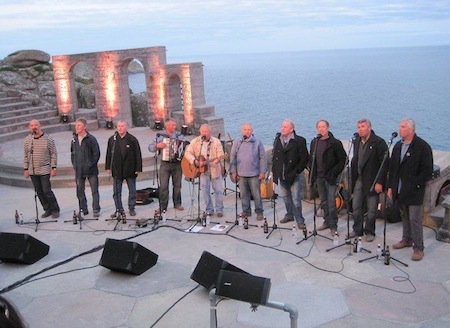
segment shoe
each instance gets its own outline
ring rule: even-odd
[[[299,230],[303,230],[306,229],[306,225],[303,223],[297,223],[298,228]]]
[[[351,232],[350,233],[348,237],[351,238],[355,238],[357,236],[355,232],[353,231]]]
[[[375,240],[375,236],[373,235],[369,235],[371,234],[367,235],[366,236],[365,238],[366,242],[373,242]]]
[[[424,256],[424,252],[420,250],[415,250],[411,258],[414,261],[420,261],[422,260]]]
[[[339,235],[339,234],[336,229],[331,228],[330,230],[331,236],[332,237],[333,237],[337,234],[338,237]]]
[[[218,214],[217,212],[217,217],[221,218],[222,216],[223,218],[223,213],[219,212]]]
[[[121,211],[120,210],[116,210],[113,214],[110,215],[110,218],[113,219],[117,218],[117,217]]]
[[[287,223],[295,220],[294,219],[294,218],[289,217],[285,216],[284,218],[280,220],[280,223]]]
[[[52,218],[55,219],[59,218],[60,214],[59,212],[53,212],[52,214]]]
[[[257,213],[256,219],[258,220],[256,221],[261,221],[265,218],[264,217],[263,213]]]
[[[129,212],[130,216],[136,216],[136,213],[135,209],[130,209]]]
[[[41,218],[46,218],[52,215],[52,213],[48,211],[45,211],[41,216]]]
[[[410,242],[406,242],[403,240],[401,240],[401,241],[397,243],[392,246],[395,249],[402,249],[408,247],[412,247],[412,243]]]
[[[83,214],[81,215],[85,215],[84,216],[89,214],[89,212],[86,208],[86,210],[83,210],[79,211]]]
[[[96,218],[100,217],[100,211],[94,211],[93,214],[94,217]]]
[[[159,215],[160,214],[160,210],[158,207],[155,211],[155,215]],[[166,209],[161,209],[162,213],[166,213]]]
[[[251,214],[244,212],[243,212],[238,215],[244,218],[247,218],[251,216]]]
[[[317,229],[318,231],[322,231],[330,228],[329,227],[326,223],[324,223],[318,228]]]
[[[176,205],[175,208],[176,210],[183,211],[184,209],[184,207],[180,204],[178,205]]]

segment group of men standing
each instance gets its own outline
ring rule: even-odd
[[[421,214],[426,183],[431,177],[433,169],[433,159],[431,147],[415,133],[415,122],[410,118],[401,120],[399,127],[400,140],[396,143],[390,157],[387,143],[375,133],[369,120],[363,118],[357,122],[357,132],[352,140],[353,154],[349,169],[350,204],[354,223],[348,238],[365,235],[366,241],[371,242],[375,239],[375,223],[380,193],[384,192],[399,205],[403,226],[402,240],[392,246],[396,249],[413,247],[412,259],[418,261],[424,257],[423,233]],[[295,222],[300,229],[306,229],[305,219],[302,212],[302,188],[305,179],[304,172],[309,170],[309,182],[318,191],[324,222],[317,230],[321,231],[329,229],[332,236],[338,233],[338,215],[336,205],[336,195],[340,177],[349,159],[341,141],[337,140],[329,130],[329,123],[325,120],[320,120],[316,123],[317,135],[311,142],[308,152],[305,139],[296,133],[294,122],[286,118],[282,123],[273,145],[271,167],[273,182],[279,186],[286,211],[281,223]],[[158,134],[148,147],[149,151],[159,154],[171,147],[169,157],[161,160],[159,168],[159,212],[166,211],[169,203],[169,183],[172,179],[174,209],[182,211],[181,188],[182,170],[179,162],[184,155],[189,164],[199,169],[199,179],[206,211],[211,215],[223,216],[223,182],[224,174],[223,159],[225,155],[222,142],[211,135],[210,125],[204,124],[200,127],[200,134],[184,148],[184,136],[176,131],[175,119],[167,119],[164,124],[164,132]],[[269,169],[265,150],[261,141],[254,136],[251,124],[245,123],[241,127],[242,137],[235,140],[231,148],[229,174],[239,187],[242,209],[241,215],[249,218],[252,214],[251,201],[252,197],[257,221],[264,218],[260,185],[267,176]],[[136,178],[142,170],[142,157],[138,140],[127,132],[127,123],[119,120],[116,133],[108,139],[105,169],[113,178],[113,197],[116,209],[111,217],[125,214],[121,198],[123,180],[127,182],[129,191],[128,208],[130,216],[136,215]],[[37,195],[45,211],[42,217],[59,217],[59,206],[51,189],[50,178],[56,175],[57,158],[54,140],[42,132],[39,121],[31,120],[29,127],[32,134],[26,137],[24,144],[24,178],[31,177]],[[87,121],[80,117],[75,124],[75,131],[71,145],[71,158],[75,173],[80,211],[88,215],[88,210],[85,192],[85,180],[89,181],[93,199],[92,206],[94,217],[98,217],[100,213],[98,186],[98,161],[100,157],[100,148],[94,136],[87,132]],[[363,215],[367,209],[367,218]]]

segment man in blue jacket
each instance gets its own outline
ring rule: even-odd
[[[409,117],[400,121],[399,128],[399,134],[402,139],[396,143],[393,149],[389,169],[388,189],[387,196],[398,202],[403,226],[403,233],[401,241],[393,245],[393,249],[401,249],[407,247],[413,247],[412,261],[420,261],[424,255],[422,216],[422,208],[426,185],[427,181],[431,179],[433,170],[433,157],[432,150],[428,143],[416,135],[415,130],[415,121]]]
[[[230,158],[230,166],[229,171],[233,180],[239,183],[239,188],[241,197],[242,209],[242,216],[247,217],[251,216],[251,196],[253,196],[255,208],[256,217],[258,221],[263,220],[264,216],[260,188],[260,182],[264,179],[268,168],[267,159],[264,147],[261,141],[253,136],[253,127],[248,123],[242,125],[242,138],[235,140],[232,146]]]
[[[122,119],[117,122],[117,131],[110,137],[108,141],[105,165],[106,173],[113,175],[113,199],[115,204],[116,212],[110,217],[114,218],[118,215],[124,216],[124,210],[122,202],[122,188],[123,181],[124,179],[127,183],[129,193],[128,198],[128,207],[130,216],[136,216],[135,208],[137,195],[136,186],[136,179],[139,173],[142,172],[142,158],[140,146],[138,140],[128,132],[128,123]]]
[[[99,145],[95,137],[91,134],[87,132],[87,119],[80,117],[75,122],[75,131],[71,145],[71,161],[74,168],[77,188],[77,196],[79,203],[79,208],[85,216],[89,213],[87,205],[87,201],[85,193],[85,181],[88,180],[90,185],[93,199],[92,200],[93,214],[96,218],[100,216],[99,191],[99,181],[98,177],[99,173],[98,167],[98,163],[100,156],[100,150]]]

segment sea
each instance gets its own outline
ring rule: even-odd
[[[252,124],[255,136],[268,145],[272,144],[284,118],[295,122],[295,132],[306,138],[308,144],[317,134],[315,127],[317,121],[323,119],[330,123],[330,130],[337,139],[350,140],[356,131],[357,120],[364,118],[371,120],[373,130],[387,142],[391,139],[393,132],[397,132],[400,120],[409,116],[416,121],[416,133],[430,144],[433,149],[450,151],[450,46],[386,48],[285,52],[275,52],[248,54],[204,55],[168,58],[168,63],[203,62],[206,103],[215,107],[216,115],[224,118],[226,134],[220,138],[225,141],[240,137],[242,124],[248,122]],[[144,74],[129,74],[130,89],[134,92],[145,92]],[[399,141],[399,136],[393,142]]]

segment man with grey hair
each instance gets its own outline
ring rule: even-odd
[[[38,120],[31,120],[29,124],[29,129],[31,134],[26,137],[24,143],[24,178],[31,178],[34,188],[44,210],[40,218],[46,218],[50,216],[56,220],[59,216],[60,208],[51,187],[50,178],[56,176],[57,158],[57,152],[54,140],[48,135],[41,130],[41,126]]]
[[[357,121],[357,135],[353,141],[353,157],[351,163],[351,184],[353,193],[352,204],[354,224],[353,225],[353,232],[350,232],[349,238],[366,235],[366,241],[371,242],[375,239],[375,225],[379,195],[383,190],[386,180],[387,166],[388,162],[383,160],[387,151],[387,144],[383,139],[376,135],[369,120],[364,118]],[[364,226],[363,207],[364,202],[366,204],[367,212],[367,219]],[[380,166],[383,162],[383,167]]]
[[[301,189],[304,182],[304,170],[308,162],[309,156],[306,144],[306,139],[296,134],[295,129],[294,122],[287,119],[282,122],[280,132],[276,136],[274,141],[272,161],[272,169],[274,182],[280,186],[280,193],[284,202],[286,210],[286,215],[279,223],[286,223],[295,220],[300,230],[306,229],[305,220],[302,213],[302,198]]]
[[[421,261],[424,255],[423,229],[421,216],[424,196],[427,181],[431,179],[433,170],[433,157],[432,150],[428,143],[415,134],[415,121],[410,118],[406,118],[400,121],[399,128],[399,134],[402,139],[396,143],[393,149],[389,167],[389,172],[387,196],[398,202],[403,226],[402,240],[392,246],[395,249],[400,249],[408,247],[413,247],[412,261]]]
[[[92,198],[93,216],[97,218],[100,216],[99,181],[98,176],[99,174],[98,163],[100,156],[100,150],[99,145],[95,137],[87,131],[87,120],[81,116],[75,122],[75,132],[71,144],[71,161],[75,171],[76,184],[77,188],[77,196],[79,203],[79,208],[85,216],[89,213],[87,205],[87,199],[85,193],[85,180],[88,180],[91,188]]]

